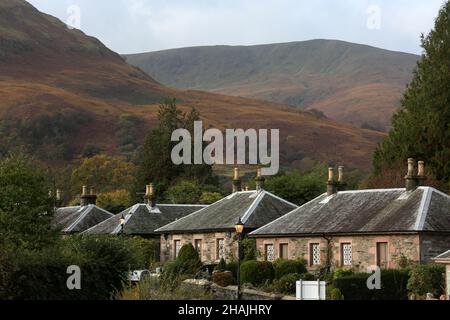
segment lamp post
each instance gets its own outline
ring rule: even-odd
[[[238,221],[235,225],[235,230],[238,237],[238,259],[237,278],[237,299],[241,301],[241,286],[240,275],[241,255],[241,246],[242,234],[245,226],[241,219],[241,217],[240,216]]]
[[[125,216],[124,218],[123,213],[120,220],[121,232],[122,235],[124,232]]]

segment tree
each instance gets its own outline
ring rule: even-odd
[[[133,182],[134,165],[121,157],[113,157],[105,155],[98,155],[91,158],[83,159],[80,165],[73,170],[71,178],[72,194],[79,194],[83,185],[92,186],[101,191],[106,192],[130,188]]]
[[[97,201],[98,206],[113,213],[119,213],[127,208],[131,205],[131,199],[129,191],[122,189],[121,190],[117,190],[109,192],[103,193],[98,194]]]
[[[40,248],[54,241],[57,236],[57,231],[52,229],[51,224],[53,217],[53,200],[49,197],[45,174],[29,157],[23,154],[12,154],[0,161],[0,242],[2,245],[32,249]]]
[[[393,128],[389,134],[380,144],[374,155],[374,175],[379,176],[385,174],[394,168],[400,167],[409,157],[425,160],[431,172],[440,183],[442,187],[446,187],[450,190],[450,61],[450,2],[447,1],[441,9],[435,23],[435,27],[426,38],[422,35],[421,41],[424,53],[414,72],[414,78],[408,86],[403,98],[401,109],[393,116]]]
[[[202,192],[201,188],[198,183],[193,182],[184,180],[182,180],[175,185],[170,187],[169,188],[166,193],[166,199],[173,203],[184,204],[194,204],[199,203],[200,197],[202,196]]]
[[[194,121],[200,120],[199,114],[194,108],[187,114],[178,109],[176,105],[176,100],[168,98],[160,106],[158,117],[159,122],[158,127],[151,131],[146,138],[144,145],[139,156],[139,165],[135,177],[136,179],[132,194],[136,194],[142,191],[149,182],[153,182],[156,186],[157,193],[161,195],[172,185],[181,179],[196,181],[201,185],[206,183],[217,184],[217,180],[213,177],[212,167],[208,165],[175,165],[172,161],[171,157],[172,149],[178,143],[171,141],[172,133],[177,129],[187,129],[193,134]]]

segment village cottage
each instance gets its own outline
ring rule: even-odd
[[[154,240],[159,243],[160,235],[154,231],[160,227],[201,209],[205,207],[204,205],[176,204],[157,204],[154,186],[151,184],[146,187],[146,193],[144,199],[144,203],[136,204],[120,213],[115,215],[85,231],[83,234],[123,234],[133,236],[138,236],[149,239]]]
[[[93,188],[92,187],[88,193],[87,187],[83,185],[79,206],[59,207],[61,203],[61,192],[57,189],[56,196],[56,203],[55,214],[52,222],[53,226],[61,230],[62,235],[80,233],[96,225],[101,222],[113,217],[113,214],[97,206],[96,201],[97,197]]]
[[[202,262],[206,264],[213,264],[219,262],[222,258],[226,260],[237,258],[238,246],[235,224],[240,218],[245,224],[245,228],[247,232],[254,230],[280,217],[298,207],[297,206],[264,190],[264,179],[259,168],[256,180],[257,184],[257,190],[251,191],[242,191],[238,168],[234,170],[233,193],[219,201],[205,208],[165,226],[157,230],[161,235],[161,257],[162,261],[172,260],[176,258],[181,247],[189,243],[193,244],[199,253]]]
[[[446,267],[445,274],[446,292],[445,296],[446,300],[450,300],[450,250],[447,251],[439,255],[433,259],[436,263],[444,264]]]
[[[450,196],[430,187],[423,186],[425,179],[425,168],[423,162],[419,162],[417,175],[415,160],[409,159],[406,180],[406,188],[347,191],[338,191],[338,185],[343,183],[343,168],[340,166],[338,182],[335,182],[333,168],[329,168],[328,192],[307,203],[299,208],[251,233],[250,237],[257,238],[257,247],[265,259],[272,260],[279,258],[295,259],[305,258],[310,270],[326,267],[360,268],[364,272],[368,266],[379,266],[383,268],[397,268],[400,260],[427,263],[434,257],[448,248],[450,243]]]

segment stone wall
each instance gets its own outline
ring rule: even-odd
[[[331,263],[332,267],[342,267],[341,246],[342,243],[351,243],[352,247],[352,267],[361,271],[366,272],[368,266],[373,266],[377,264],[377,243],[384,242],[388,244],[388,255],[387,268],[397,268],[397,259],[403,254],[409,259],[416,262],[420,262],[419,235],[386,235],[382,236],[349,236],[331,237],[327,239],[320,237],[265,238],[257,238],[257,249],[261,253],[261,257],[265,257],[265,249],[266,245],[274,245],[274,259],[280,258],[280,244],[288,244],[288,258],[293,259],[304,258],[308,263],[308,268],[312,271],[324,266],[326,262],[327,253],[331,251]],[[319,244],[320,248],[320,264],[315,266],[311,264],[310,253],[312,244]]]
[[[175,260],[175,241],[181,241],[181,246],[190,243],[195,246],[196,240],[201,240],[201,244],[200,257],[203,264],[211,264],[218,263],[220,260],[218,252],[218,239],[224,239],[225,246],[225,259],[228,261],[237,257],[238,242],[236,234],[232,232],[217,232],[213,233],[189,234],[177,234],[161,235],[161,260],[166,261]]]
[[[450,249],[450,234],[444,235],[435,234],[431,233],[427,234],[425,233],[420,235],[420,249],[421,261],[425,263],[430,262],[432,258],[434,258],[443,252],[445,252]]]
[[[193,288],[198,289],[199,287],[204,290],[205,293],[212,295],[214,299],[221,300],[236,300],[237,296],[237,286],[221,287],[211,282],[204,280],[197,280],[189,279],[184,281],[181,285],[188,289]],[[242,300],[296,300],[295,296],[284,296],[286,295],[268,293],[251,289],[243,288],[241,290],[241,296]]]

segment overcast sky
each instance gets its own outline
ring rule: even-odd
[[[120,53],[134,53],[190,46],[209,45],[247,45],[307,40],[314,39],[335,39],[371,45],[387,49],[420,54],[420,34],[429,32],[444,0],[254,0],[27,0],[43,12],[56,16],[65,22],[79,27],[87,34],[98,38],[111,49]]]

